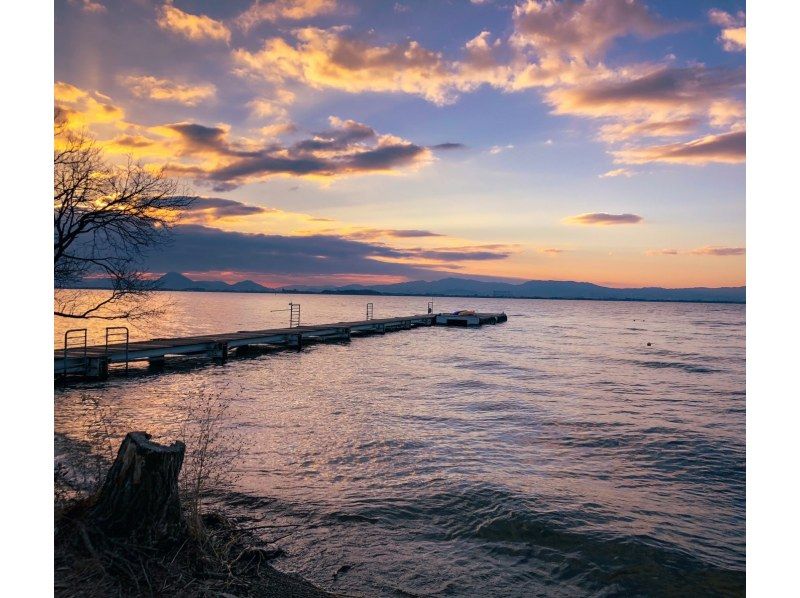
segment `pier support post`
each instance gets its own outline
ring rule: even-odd
[[[303,345],[303,339],[302,334],[298,334],[297,336],[296,334],[296,348],[297,350],[301,350]]]
[[[107,357],[100,357],[88,359],[86,366],[86,376],[90,378],[105,379],[108,377],[108,371],[109,365]]]
[[[212,358],[223,362],[227,360],[228,356],[228,346],[226,342],[217,342],[210,352]]]

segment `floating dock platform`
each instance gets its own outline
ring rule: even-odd
[[[77,376],[95,378],[106,378],[111,365],[120,365],[127,369],[131,362],[147,362],[156,366],[164,363],[167,357],[180,356],[204,356],[223,361],[233,354],[245,351],[251,347],[302,348],[306,343],[349,339],[354,336],[380,334],[426,326],[464,326],[469,327],[506,322],[506,313],[457,312],[453,314],[434,313],[389,318],[316,325],[295,325],[288,328],[271,329],[173,338],[161,338],[129,342],[127,327],[106,328],[106,343],[101,345],[86,345],[87,329],[70,330],[65,334],[63,348],[54,351],[54,377]]]

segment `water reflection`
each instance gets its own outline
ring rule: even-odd
[[[275,563],[333,590],[366,595],[385,594],[502,595],[615,593],[722,592],[740,589],[744,578],[744,306],[728,305],[621,303],[487,299],[440,299],[434,309],[506,310],[509,322],[476,330],[427,328],[233,360],[222,366],[206,362],[194,367],[175,366],[158,376],[139,376],[56,390],[56,430],[81,439],[87,415],[79,397],[87,392],[113,408],[119,434],[136,427],[167,435],[172,432],[180,397],[199,387],[214,388],[231,403],[229,426],[246,433],[253,446],[240,467],[244,475],[227,505],[241,514],[299,526],[280,543],[289,555]],[[305,324],[362,318],[367,300],[375,304],[375,317],[425,312],[427,298],[174,293],[169,317],[131,332],[139,338],[284,326],[287,313],[273,311],[292,301],[301,302]],[[89,332],[102,337],[102,324]],[[352,567],[333,578],[342,564]]]

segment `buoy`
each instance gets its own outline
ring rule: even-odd
[[[652,345],[651,344],[649,341],[647,344],[648,347]]]

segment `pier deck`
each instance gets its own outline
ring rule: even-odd
[[[74,375],[103,378],[108,375],[109,365],[122,364],[127,368],[129,363],[147,361],[153,364],[163,363],[166,357],[200,355],[223,360],[229,358],[229,352],[236,352],[251,346],[267,346],[301,348],[307,342],[348,339],[355,335],[380,334],[424,326],[479,326],[483,324],[494,324],[508,320],[505,313],[476,313],[467,315],[445,314],[422,314],[407,316],[317,325],[307,325],[273,329],[247,331],[173,338],[160,338],[128,342],[125,328],[125,342],[108,342],[116,336],[106,334],[107,342],[102,345],[85,345],[85,330],[80,330],[84,344],[77,346],[69,345],[65,338],[65,348],[54,350],[54,376]]]

